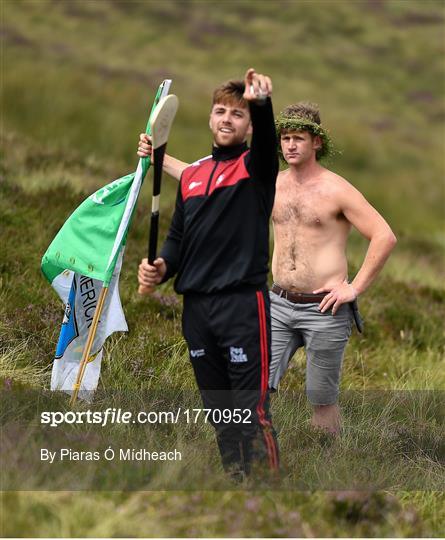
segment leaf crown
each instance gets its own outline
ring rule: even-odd
[[[321,125],[307,118],[299,116],[285,116],[281,112],[276,119],[275,123],[278,140],[279,139],[283,131],[307,131],[316,136],[320,137],[323,145],[317,150],[316,155],[317,160],[331,157],[337,153],[335,149],[328,130]],[[281,145],[279,144],[278,152],[281,159],[284,161],[284,157],[281,149]]]

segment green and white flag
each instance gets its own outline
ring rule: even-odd
[[[129,174],[112,182],[99,190],[85,200],[72,214],[58,233],[42,258],[42,271],[48,281],[56,287],[58,276],[66,270],[72,270],[80,274],[102,281],[106,287],[110,284],[117,258],[121,248],[125,241],[128,228],[137,199],[144,175],[144,169],[141,159],[136,172]]]
[[[51,390],[60,390],[71,393],[76,379],[80,363],[101,290],[104,286],[109,288],[78,397],[89,400],[97,386],[100,373],[103,345],[107,337],[114,332],[128,330],[119,295],[119,276],[127,232],[143,179],[144,171],[140,161],[136,174],[130,174],[111,183],[94,193],[79,206],[65,223],[49,247],[42,259],[42,272],[55,289],[66,306],[52,371]]]
[[[99,378],[103,343],[112,332],[128,330],[120,300],[118,282],[128,230],[143,180],[150,165],[150,157],[140,160],[136,171],[114,181],[97,191],[83,202],[66,221],[43,256],[41,266],[43,274],[55,289],[66,306],[54,362],[50,389],[72,392],[101,289],[108,286],[108,292],[78,396],[88,400],[97,386]],[[167,94],[171,81],[165,81],[158,89],[152,110],[163,96]]]
[[[75,272],[66,270],[54,280],[53,285],[66,305],[62,326],[56,350],[51,379],[51,389],[71,393],[77,378],[79,367],[100,293],[103,286],[103,282]],[[79,393],[80,398],[90,401],[98,383],[100,373],[104,342],[108,336],[114,332],[128,330],[119,295],[119,276],[123,254],[122,250],[116,265],[115,270],[109,286],[109,290],[97,329]]]

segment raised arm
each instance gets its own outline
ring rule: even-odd
[[[246,72],[244,81],[245,87],[244,98],[248,101],[249,105],[252,125],[252,135],[250,156],[247,164],[248,168],[253,175],[261,181],[272,184],[275,182],[278,171],[277,142],[274,120],[271,98],[272,92],[272,83],[270,78],[264,75],[256,73],[254,69],[250,69]]]
[[[174,178],[179,181],[183,171],[189,164],[179,160],[167,154],[165,154],[163,166],[163,170],[168,174]],[[141,158],[151,156],[152,152],[152,147],[151,140],[150,136],[144,133],[140,133],[139,142],[137,154]]]

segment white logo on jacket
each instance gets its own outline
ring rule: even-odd
[[[198,182],[194,182],[194,181],[189,184],[188,189],[191,190],[198,186],[202,184],[202,181]]]
[[[193,350],[190,350],[190,354],[192,358],[196,358],[201,357],[205,355],[205,349],[197,349]]]
[[[243,348],[231,347],[230,348],[230,361],[233,363],[240,363],[247,362],[248,360],[247,355],[244,353]]]
[[[224,174],[222,174],[217,178],[216,182],[216,185],[219,185],[225,178]]]

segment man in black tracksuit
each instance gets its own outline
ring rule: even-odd
[[[235,474],[239,472],[249,474],[252,462],[264,464],[272,470],[278,470],[278,450],[269,412],[268,380],[270,349],[270,315],[267,282],[269,251],[269,221],[275,196],[275,182],[278,171],[277,146],[272,106],[270,98],[272,87],[270,79],[249,69],[243,81],[230,81],[215,90],[210,118],[210,126],[214,139],[212,154],[192,164],[183,171],[177,195],[175,210],[168,235],[159,257],[151,267],[145,258],[139,268],[138,278],[141,285],[151,287],[176,275],[175,290],[184,295],[183,332],[188,345],[191,360],[205,408],[212,409],[209,419],[215,428],[224,469]],[[250,151],[245,140],[251,132],[252,138]]]

